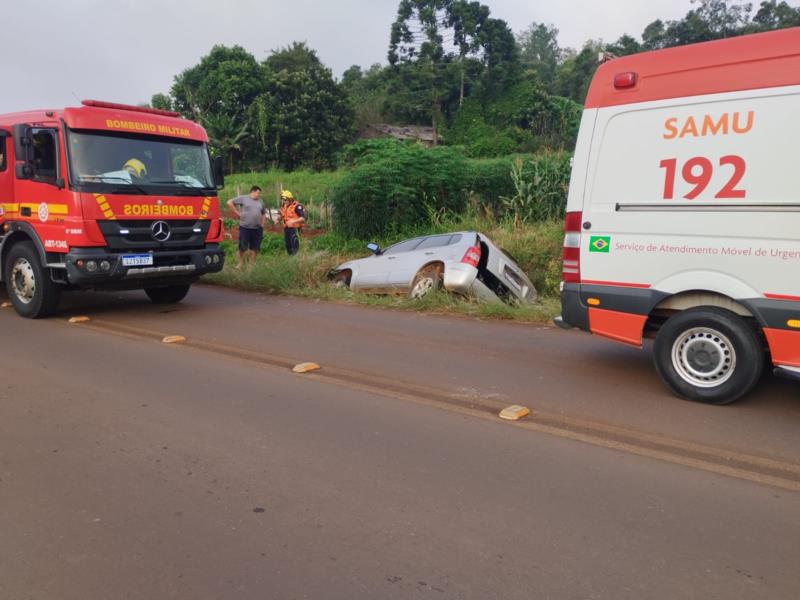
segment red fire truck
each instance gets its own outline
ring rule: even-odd
[[[79,107],[0,115],[0,274],[14,308],[22,316],[36,319],[55,312],[63,289],[143,289],[154,302],[180,302],[200,275],[222,270],[224,255],[219,244],[224,236],[216,190],[223,185],[221,161],[211,161],[205,129],[173,112],[88,100]]]

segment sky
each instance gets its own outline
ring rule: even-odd
[[[149,101],[154,93],[168,92],[175,75],[199,62],[214,44],[241,45],[262,61],[273,50],[296,41],[306,41],[338,78],[352,64],[365,66],[386,61],[390,29],[400,0],[137,0],[0,0],[6,54],[0,62],[0,113],[39,108],[59,108],[78,104],[80,99],[89,98],[133,104]],[[555,25],[560,31],[560,45],[579,48],[588,39],[615,40],[625,32],[638,37],[646,25],[656,19],[680,19],[691,7],[690,0],[552,0],[543,3],[528,0],[481,0],[491,8],[492,16],[505,20],[516,33],[535,21]]]

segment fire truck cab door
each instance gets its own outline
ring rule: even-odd
[[[13,162],[10,158],[13,145],[10,132],[6,130],[0,129],[0,221],[3,220],[6,209],[6,205],[13,202]]]

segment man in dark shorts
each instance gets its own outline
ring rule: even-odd
[[[287,252],[290,256],[296,254],[299,250],[299,237],[298,232],[306,222],[306,216],[304,208],[294,197],[292,193],[288,190],[284,190],[281,194],[281,201],[280,214],[284,229],[285,244]]]
[[[257,186],[252,186],[249,195],[236,197],[229,200],[227,205],[239,218],[239,248],[237,268],[241,269],[246,256],[248,257],[250,265],[254,265],[263,240],[266,212],[263,202],[260,198],[261,188]]]

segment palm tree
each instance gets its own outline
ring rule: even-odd
[[[200,119],[209,136],[211,146],[229,159],[229,172],[232,173],[234,168],[234,151],[242,151],[242,144],[250,134],[247,124],[241,121],[238,114],[216,113],[218,114],[208,114]]]

